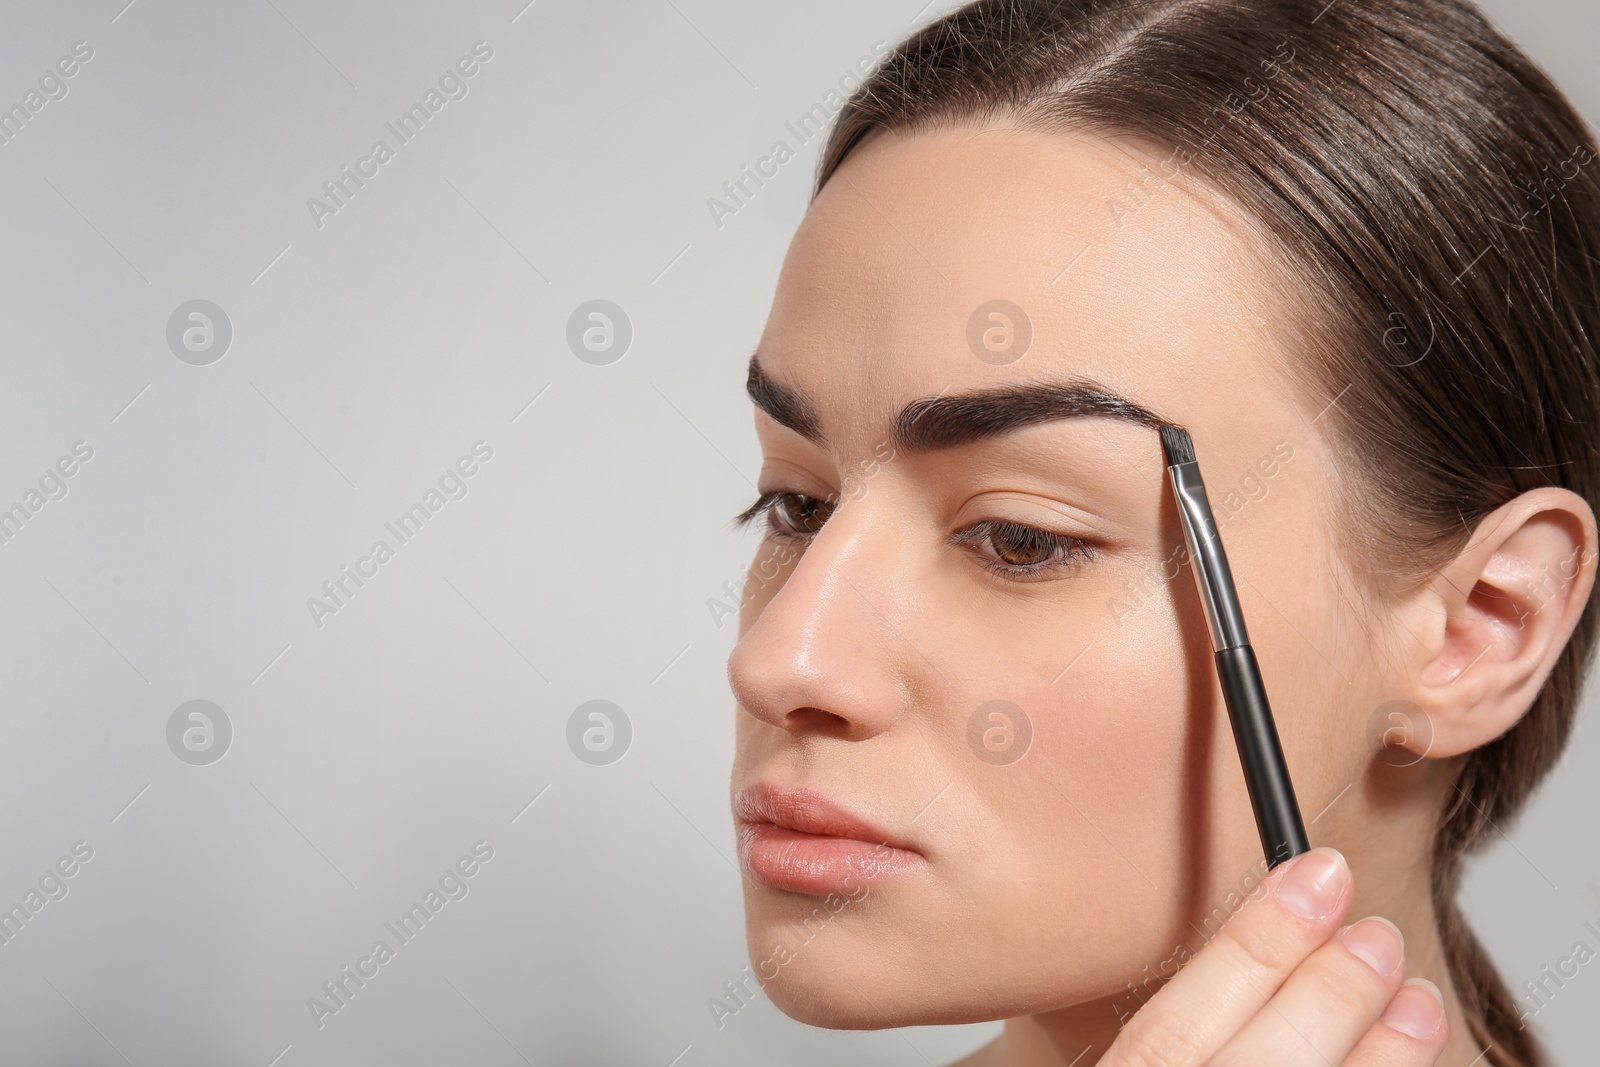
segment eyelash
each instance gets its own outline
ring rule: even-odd
[[[1012,581],[1026,581],[1073,570],[1095,558],[1096,547],[1084,540],[1006,520],[989,519],[978,521],[950,536],[950,543],[960,545],[976,545],[996,536],[1004,536],[1025,549],[1049,548],[1051,554],[1045,561],[1024,565],[1013,564],[979,553],[977,561],[992,573]],[[734,517],[734,528],[743,528],[758,520],[766,535],[787,543],[805,543],[814,535],[782,527],[773,519],[774,505],[787,500],[806,501],[809,505],[804,511],[815,511],[818,505],[837,506],[833,500],[820,500],[807,494],[782,490],[771,490],[761,494],[749,507]]]

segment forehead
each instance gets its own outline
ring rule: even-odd
[[[803,390],[815,400],[831,446],[870,448],[895,410],[917,397],[1033,379],[1086,375],[1187,425],[1204,426],[1207,406],[1248,410],[1259,400],[1283,409],[1287,386],[1275,367],[1291,329],[1272,297],[1281,279],[1255,226],[1206,186],[1161,166],[1161,147],[1132,139],[973,126],[920,133],[876,133],[847,158],[812,204],[789,249],[759,350],[769,375]],[[1010,342],[1032,335],[1020,359],[1004,346]]]

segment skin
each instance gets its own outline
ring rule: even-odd
[[[820,899],[744,879],[747,938],[752,963],[794,950],[764,991],[789,1016],[817,1026],[858,1029],[1007,1019],[1003,1035],[963,1064],[1015,1067],[1097,1061],[1137,1017],[1147,1031],[1217,1016],[1243,971],[1228,967],[1142,1011],[1176,960],[1219,958],[1250,939],[1210,937],[1222,917],[1251,915],[1270,992],[1305,956],[1337,979],[1362,966],[1334,936],[1339,923],[1381,914],[1404,934],[1404,977],[1428,977],[1440,987],[1449,1028],[1396,1061],[1465,1066],[1479,1056],[1444,966],[1427,892],[1429,824],[1465,754],[1513,725],[1545,679],[1594,584],[1596,521],[1584,500],[1560,488],[1528,492],[1484,520],[1463,552],[1431,580],[1380,597],[1354,576],[1334,545],[1342,519],[1330,474],[1339,460],[1318,417],[1334,397],[1300,395],[1283,372],[1301,326],[1290,280],[1259,230],[1231,204],[1188,178],[1164,185],[1131,214],[1116,199],[1165,152],[1135,139],[1023,131],[1000,125],[874,135],[854,151],[811,206],[788,251],[758,353],[766,376],[810,398],[826,440],[821,446],[756,410],[763,461],[758,487],[841,501],[804,543],[764,537],[748,583],[727,674],[738,705],[732,791],[759,780],[814,788],[915,845],[928,862],[875,883],[802,945],[795,932]],[[1336,916],[1320,924],[1288,924],[1265,903],[1241,904],[1263,876],[1261,851],[1190,568],[1161,573],[1183,541],[1154,429],[1103,416],[1050,421],[932,453],[884,455],[894,412],[919,397],[1086,376],[1191,431],[1219,523],[1312,843],[1340,849],[1355,877]],[[997,576],[980,559],[1025,559],[1013,543],[949,544],[948,535],[984,519],[1004,519],[1089,541],[1095,553],[1028,582]],[[1004,365],[978,358],[966,340],[969,315],[997,296],[1024,308],[1034,335],[1025,356]],[[1032,724],[1031,748],[1009,765],[979,759],[966,737],[973,710],[995,698],[1017,704]],[[1316,1037],[1317,1015],[1339,1013],[1300,982],[1300,1025],[1250,1031],[1284,1063],[1326,1063],[1341,1039]],[[1374,709],[1397,698],[1414,702],[1424,725],[1383,750]],[[1362,971],[1373,990],[1353,1033],[1366,1031],[1400,983]],[[1257,497],[1224,502],[1254,471]],[[1524,587],[1578,559],[1570,579]]]

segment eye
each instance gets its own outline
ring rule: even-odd
[[[981,520],[949,536],[952,544],[971,546],[981,565],[996,575],[1015,581],[1039,580],[1070,572],[1095,557],[1095,546],[1081,539],[1005,520]],[[782,541],[805,543],[818,532],[836,507],[836,500],[825,500],[794,491],[773,490],[762,493],[750,506],[734,518],[734,527],[742,527],[759,519],[770,536]]]
[[[742,527],[759,518],[770,535],[780,540],[797,541],[807,540],[819,531],[834,509],[834,502],[817,498],[803,493],[779,490],[771,490],[761,493],[756,501],[734,518],[734,526]]]
[[[1095,547],[1081,539],[1004,520],[982,520],[951,536],[952,543],[973,546],[981,564],[994,573],[1013,580],[1026,580],[1048,577],[1071,571],[1094,557]]]

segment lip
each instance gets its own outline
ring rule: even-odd
[[[928,862],[914,845],[855,814],[818,791],[805,788],[786,788],[761,780],[738,790],[733,799],[740,867],[751,880],[773,888],[810,895],[836,894],[859,900],[870,890],[867,884],[898,875]]]

